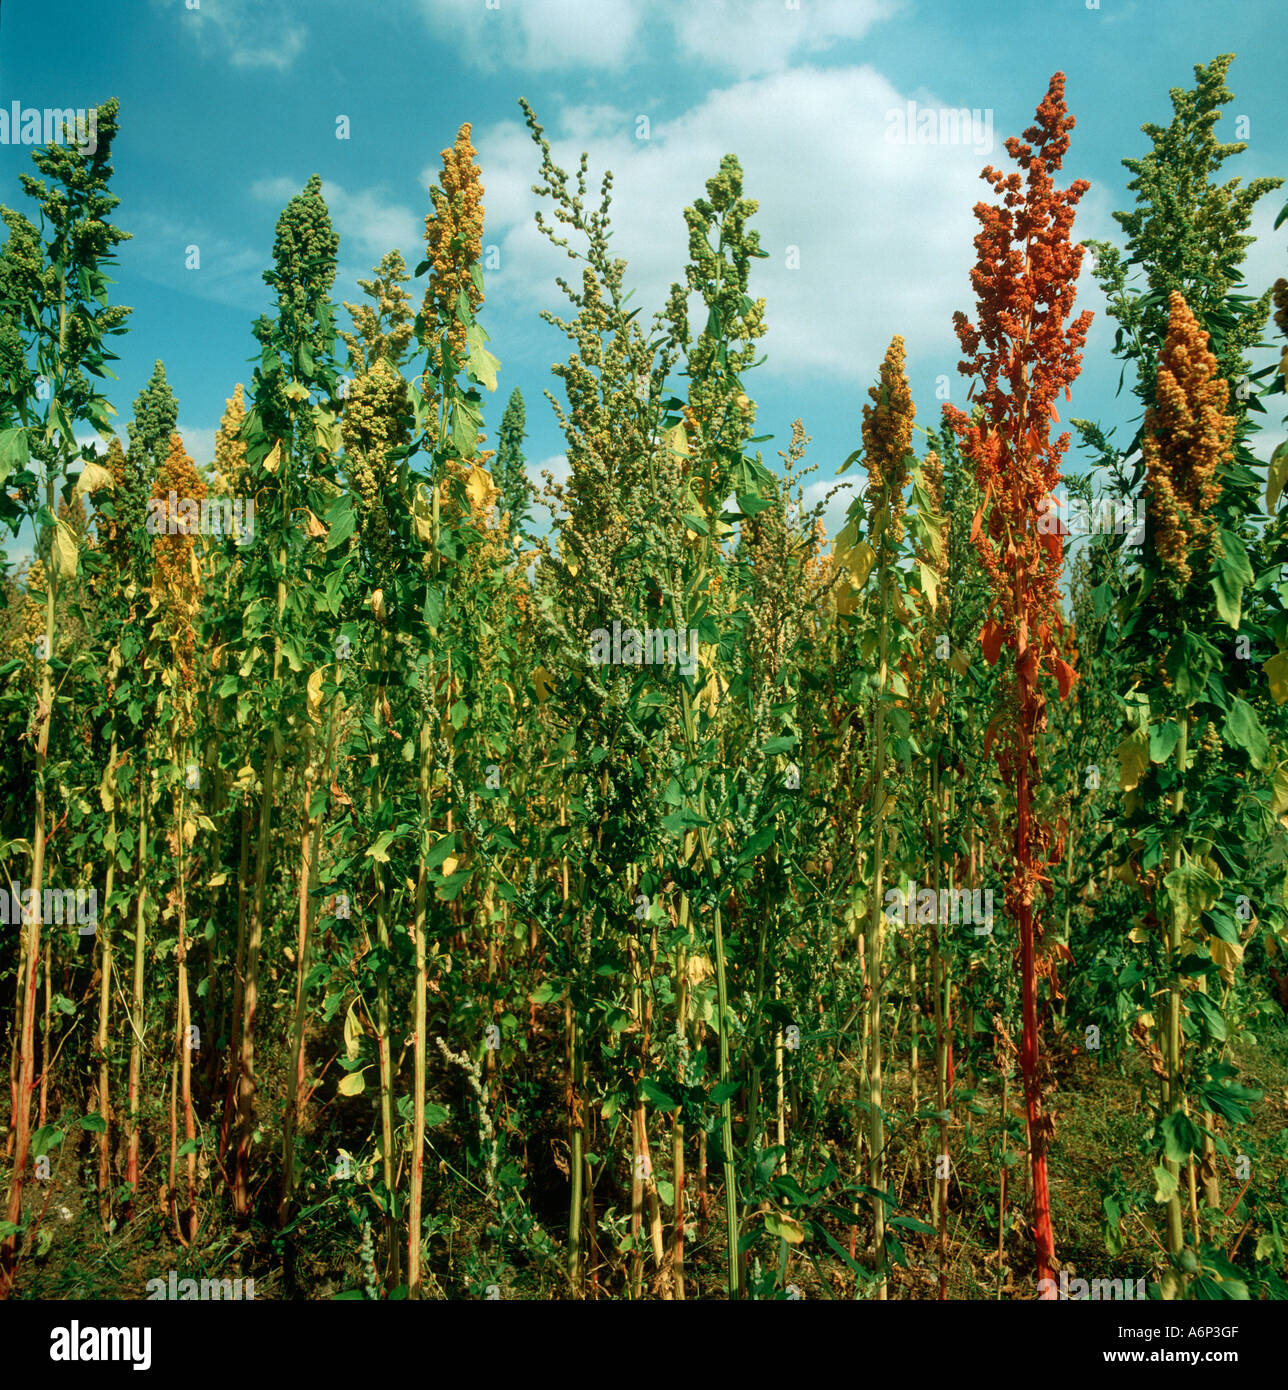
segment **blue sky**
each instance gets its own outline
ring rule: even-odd
[[[1074,234],[1117,239],[1111,210],[1128,206],[1121,157],[1145,152],[1142,122],[1167,123],[1170,87],[1192,85],[1194,63],[1236,52],[1223,138],[1234,139],[1233,117],[1247,117],[1249,148],[1231,167],[1244,178],[1288,174],[1280,0],[1242,0],[1235,6],[1131,0],[1034,0],[964,4],[881,0],[587,0],[112,0],[7,0],[0,23],[0,106],[85,107],[115,95],[123,106],[115,157],[118,224],[135,235],[121,250],[116,299],[135,308],[111,393],[122,431],[155,359],[162,358],[180,403],[180,427],[195,458],[207,462],[226,396],[250,376],[251,320],[270,305],[263,280],[280,207],[317,171],[341,240],[336,302],[357,300],[356,280],[395,245],[413,267],[420,260],[428,189],[461,122],[471,121],[485,188],[485,243],[500,253],[482,316],[503,369],[485,421],[492,435],[515,384],[528,401],[529,465],[561,471],[562,440],[542,391],[557,388],[548,367],[568,350],[538,311],[565,307],[553,279],[569,265],[534,230],[536,155],[516,101],[531,100],[565,169],[588,150],[593,187],[612,168],[617,248],[648,317],[683,272],[686,236],[681,215],[729,150],[740,156],[768,260],[754,264],[752,293],[767,296],[767,363],[747,378],[770,463],[799,415],[811,437],[815,497],[857,443],[861,409],[891,335],[904,335],[920,424],[937,424],[936,379],[950,376],[952,400],[965,403],[951,313],[974,308],[968,281],[982,165],[1005,163],[1004,138],[1028,126],[1052,72],[1063,69],[1076,126],[1063,180],[1089,178]],[[1121,423],[1119,439],[1130,439],[1130,400],[1113,398],[1118,375],[1101,298],[1085,272],[1080,306],[1097,311],[1069,414]],[[992,147],[892,143],[886,113],[907,103],[992,112]],[[1249,285],[1258,292],[1286,269],[1288,232],[1270,230],[1284,193],[1263,198],[1248,264]],[[29,149],[0,144],[0,201],[23,207],[16,174],[29,167]],[[184,268],[189,245],[200,247],[200,270]],[[348,116],[350,139],[336,139],[337,117]]]

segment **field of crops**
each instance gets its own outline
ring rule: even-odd
[[[541,231],[571,258],[543,316],[566,343],[542,402],[505,385],[505,345],[484,333],[486,184],[469,123],[447,132],[416,255],[385,254],[352,305],[333,303],[339,240],[317,176],[280,211],[249,368],[229,360],[212,460],[195,458],[161,360],[120,428],[110,366],[131,324],[111,274],[131,218],[113,191],[113,155],[129,113],[104,100],[92,149],[57,130],[6,198],[0,269],[0,514],[11,546],[0,595],[0,1034],[7,1060],[0,1295],[18,1300],[221,1297],[328,1299],[1288,1299],[1288,443],[1283,440],[1288,286],[1244,283],[1253,211],[1282,181],[1237,177],[1243,144],[1218,138],[1232,58],[1198,65],[1136,159],[1117,243],[1079,238],[1085,183],[1064,169],[1081,131],[1058,71],[979,183],[974,268],[954,320],[961,374],[938,399],[915,400],[900,323],[886,325],[849,458],[813,457],[806,421],[765,418],[756,389],[773,302],[759,296],[758,196],[733,153],[658,214],[688,227],[666,302],[637,309],[611,237],[615,187],[601,167],[560,168],[535,109],[523,102]],[[1113,419],[1068,418],[1092,314],[1077,300],[1090,275],[1105,297],[1122,385]],[[542,484],[524,450],[535,410],[554,410],[569,468]],[[824,524],[831,478],[854,487],[840,526]]]

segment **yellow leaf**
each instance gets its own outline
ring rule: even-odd
[[[725,677],[714,671],[698,695],[698,705],[710,715],[714,715],[723,696],[729,690],[729,684]]]
[[[330,410],[320,406],[314,406],[312,413],[315,424],[315,433],[319,448],[328,453],[338,453],[342,447],[342,434],[339,420]]]
[[[339,1081],[337,1089],[340,1095],[352,1097],[361,1094],[365,1089],[365,1080],[361,1071],[356,1071],[346,1075]]]
[[[686,432],[683,426],[678,424],[667,432],[665,438],[668,448],[674,453],[683,457],[687,457],[691,454]]]
[[[858,608],[862,595],[862,591],[851,584],[847,578],[833,588],[836,610],[839,615],[850,615]]]
[[[932,610],[938,605],[938,578],[933,568],[924,561],[918,561],[921,591],[926,597]]]
[[[364,1030],[357,1012],[358,1001],[356,997],[351,1003],[346,1013],[343,1026],[343,1037],[346,1055],[349,1061],[355,1060],[359,1054],[361,1040]]]
[[[466,489],[472,507],[479,512],[486,512],[499,495],[499,491],[495,486],[488,471],[477,463],[470,468],[466,483]]]
[[[1138,730],[1123,740],[1116,751],[1120,766],[1120,789],[1126,792],[1132,791],[1136,788],[1149,765],[1148,736],[1144,730]]]
[[[964,650],[959,649],[950,656],[949,663],[958,674],[964,676],[968,673],[970,666],[970,659]]]
[[[456,872],[459,862],[459,857],[452,855],[448,855],[444,860],[441,867],[441,872],[444,877],[448,877]]]
[[[60,517],[56,522],[52,548],[55,572],[62,578],[70,578],[76,575],[79,551],[75,533]]]
[[[765,1215],[765,1227],[769,1234],[780,1238],[792,1245],[798,1245],[804,1242],[805,1230],[800,1222],[781,1213],[770,1212]]]
[[[1288,763],[1279,767],[1276,771],[1273,784],[1273,796],[1271,808],[1271,814],[1278,816],[1288,809]]]
[[[350,1005],[345,1017],[343,1029],[344,1044],[347,1058],[351,1061],[356,1059],[359,1055],[362,1026],[356,1014],[357,999],[355,999]]]
[[[263,462],[263,467],[271,473],[275,473],[281,464],[281,442],[280,440],[275,443],[273,448]]]
[[[873,548],[865,541],[860,541],[842,557],[843,562],[849,570],[854,583],[861,589],[866,583],[876,558]]]
[[[1288,450],[1281,444],[1275,451],[1268,468],[1266,496],[1266,510],[1273,514],[1280,496],[1288,479]]]
[[[1280,651],[1261,665],[1268,678],[1271,695],[1276,704],[1282,704],[1288,697],[1288,651]]]
[[[78,478],[73,494],[78,496],[104,488],[114,488],[114,479],[112,473],[101,464],[92,461],[87,463]]]
[[[420,542],[427,545],[433,543],[433,519],[432,502],[423,484],[417,487],[413,500],[412,516],[415,533]]]
[[[1222,980],[1228,986],[1233,984],[1235,969],[1241,964],[1244,954],[1244,944],[1240,942],[1231,943],[1213,934],[1208,941],[1210,953],[1213,960],[1219,967]]]
[[[322,702],[322,693],[323,671],[319,667],[310,676],[307,683],[307,697],[310,714],[316,713]]]
[[[109,763],[104,772],[100,788],[100,798],[104,811],[111,812],[117,804],[114,796],[115,784],[112,765]]]
[[[550,698],[554,688],[554,679],[551,673],[543,666],[538,666],[533,672],[531,678],[539,703],[544,703]]]

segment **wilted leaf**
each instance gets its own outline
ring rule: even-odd
[[[800,1245],[805,1239],[805,1230],[801,1223],[795,1219],[780,1213],[770,1212],[765,1215],[765,1228],[768,1233],[783,1240],[792,1245]]]
[[[1282,704],[1288,697],[1288,651],[1281,651],[1263,663],[1262,668],[1268,678],[1271,696],[1276,704]]]
[[[363,1029],[357,1014],[357,1000],[355,999],[350,1005],[346,1013],[343,1028],[343,1036],[346,1054],[347,1058],[351,1061],[358,1057]]]
[[[77,571],[79,549],[75,532],[59,517],[56,521],[52,544],[52,552],[55,571],[60,578],[73,578]]]
[[[1052,660],[1061,699],[1066,699],[1078,677],[1077,673],[1071,665],[1059,657],[1053,657]]]
[[[91,461],[86,463],[76,482],[74,495],[79,496],[106,488],[114,488],[114,479],[112,474],[104,465]]]
[[[472,508],[481,513],[485,513],[499,496],[499,491],[495,486],[489,471],[480,465],[476,464],[470,468],[466,483],[466,489]]]
[[[1169,899],[1176,914],[1180,930],[1184,932],[1199,922],[1203,913],[1213,906],[1220,894],[1220,882],[1198,863],[1191,861],[1179,865],[1168,874],[1164,880]]]
[[[1124,791],[1132,791],[1137,787],[1149,764],[1149,747],[1147,733],[1143,730],[1138,730],[1125,739],[1118,747],[1116,751],[1120,766],[1120,788]]]

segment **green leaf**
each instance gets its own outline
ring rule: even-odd
[[[1213,560],[1212,586],[1218,612],[1227,625],[1237,630],[1240,622],[1242,590],[1253,582],[1253,573],[1242,541],[1231,532],[1221,529],[1219,533],[1221,553]]]
[[[425,866],[427,871],[432,871],[436,869],[454,852],[456,844],[456,836],[453,832],[439,838],[426,857]]]
[[[1193,991],[1186,996],[1186,1002],[1192,1014],[1198,1018],[1205,1033],[1211,1041],[1222,1042],[1226,1040],[1228,1031],[1224,1016],[1217,1002],[1208,995],[1199,991]]]
[[[1176,746],[1180,735],[1179,726],[1172,720],[1160,725],[1151,726],[1149,733],[1149,754],[1151,762],[1158,764],[1167,762]]]
[[[366,849],[364,857],[370,857],[380,863],[389,863],[388,846],[396,837],[396,831],[388,830],[381,833],[373,844]]]
[[[444,604],[442,584],[432,582],[427,586],[423,614],[423,619],[427,628],[431,634],[437,634],[442,620]]]
[[[1189,631],[1183,632],[1168,652],[1165,667],[1173,682],[1176,694],[1187,707],[1200,698],[1205,691],[1210,673],[1220,656],[1215,648]]]
[[[1245,700],[1235,697],[1224,722],[1224,735],[1229,746],[1245,749],[1254,768],[1264,770],[1271,764],[1269,738],[1255,711]]]
[[[761,512],[772,505],[770,501],[754,493],[746,493],[735,496],[739,511],[746,517],[753,518]]]
[[[453,402],[452,413],[451,446],[455,456],[463,460],[472,458],[476,451],[480,417],[475,413],[467,402],[458,398]]]
[[[1178,927],[1182,933],[1199,923],[1202,914],[1214,905],[1220,895],[1220,882],[1199,864],[1189,861],[1178,866],[1167,875],[1164,881],[1170,901],[1176,914]]]
[[[47,1125],[35,1131],[31,1137],[31,1154],[33,1158],[40,1158],[59,1145],[64,1137],[64,1130],[55,1126]]]
[[[1156,1188],[1154,1195],[1154,1201],[1160,1204],[1168,1202],[1178,1191],[1178,1181],[1176,1176],[1171,1173],[1163,1165],[1159,1164],[1154,1166],[1153,1172]]]
[[[20,426],[0,430],[0,485],[4,482],[11,472],[26,466],[29,461],[29,453],[26,428]]]
[[[345,542],[355,532],[356,520],[351,497],[347,492],[337,497],[328,510],[326,519],[329,526],[329,530],[326,545],[328,551],[336,548]]]
[[[654,1104],[657,1108],[670,1111],[677,1108],[678,1102],[659,1084],[646,1078],[641,1084],[641,1090],[645,1097]]]
[[[80,1118],[78,1122],[82,1129],[94,1133],[105,1133],[107,1128],[106,1122],[100,1114],[92,1113]]]
[[[1185,1162],[1191,1153],[1200,1151],[1202,1144],[1202,1137],[1196,1125],[1183,1111],[1174,1111],[1165,1117],[1160,1127],[1164,1140],[1166,1158],[1178,1163]]]
[[[934,1227],[915,1218],[900,1216],[892,1216],[887,1219],[887,1224],[914,1231],[918,1233],[934,1235],[936,1231]]]

